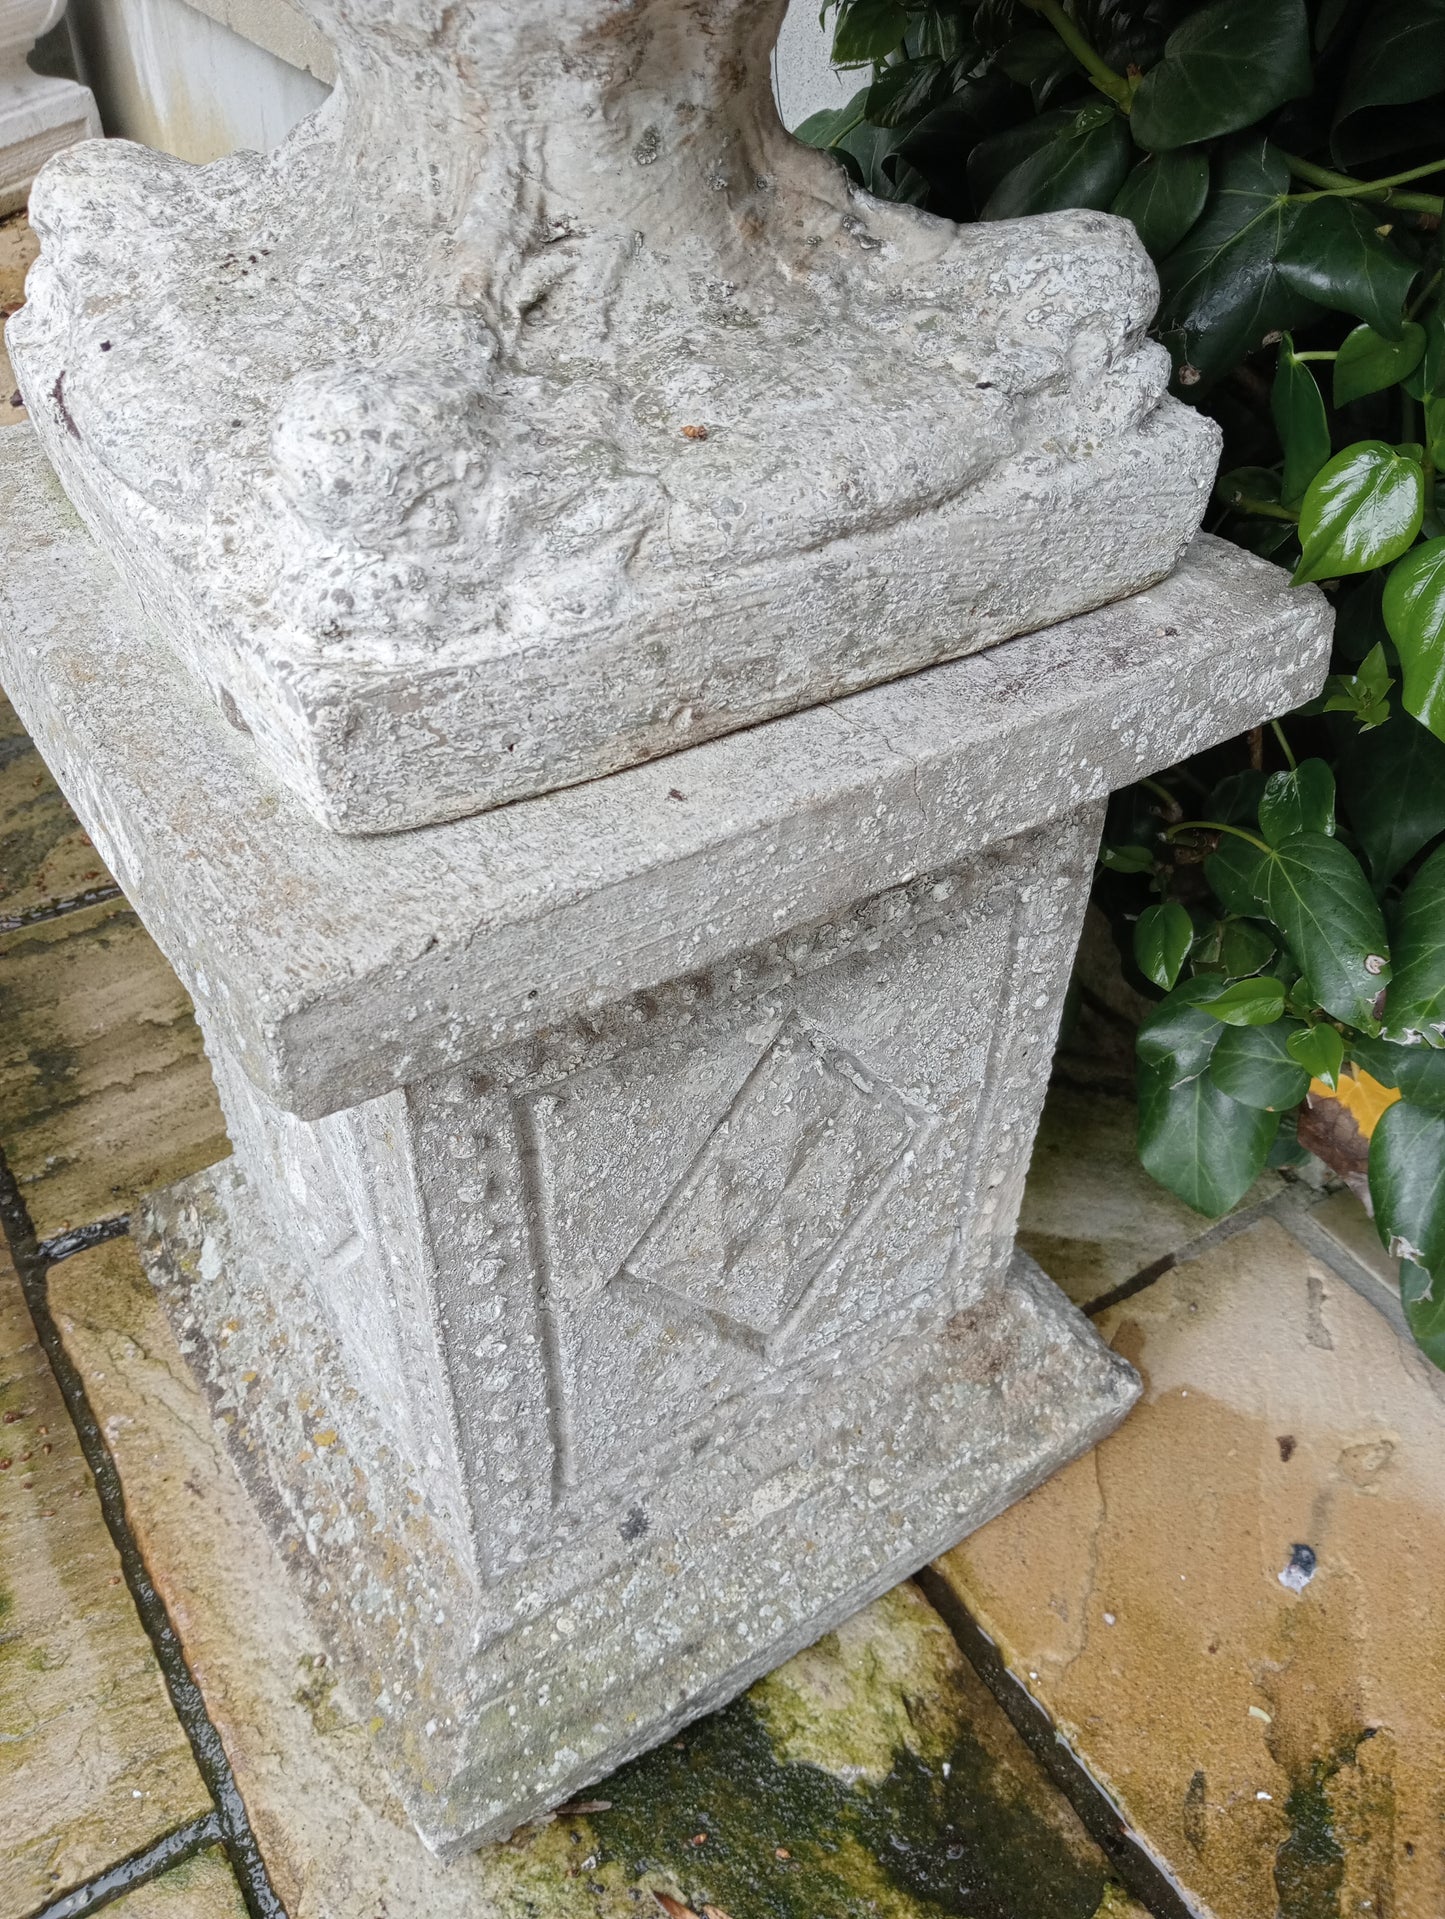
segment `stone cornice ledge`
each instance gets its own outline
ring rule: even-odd
[[[67,503],[28,426],[0,433],[0,507],[9,546],[0,592],[0,678],[104,858],[191,992],[270,1097],[305,1118],[319,1117],[852,908],[859,899],[947,867],[1314,696],[1327,670],[1332,613],[1318,589],[1291,589],[1281,569],[1201,534],[1172,575],[1144,593],[950,664],[695,747],[645,766],[458,822],[372,838],[342,838],[315,824],[218,712],[155,632]]]

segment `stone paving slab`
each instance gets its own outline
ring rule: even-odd
[[[40,1238],[129,1209],[139,1191],[165,1185],[222,1157],[230,1150],[198,1033],[184,990],[124,901],[112,901],[0,936],[0,1139]]]
[[[1349,1285],[1269,1218],[1178,1267],[1100,1318],[1101,1329],[1145,1376],[1145,1399],[1120,1431],[943,1559],[937,1570],[1136,1831],[1187,1889],[1194,1909],[1225,1919],[1335,1919],[1367,1913],[1398,1919],[1437,1919],[1445,1909],[1445,1642],[1439,1623],[1445,1580],[1445,1382],[1370,1302],[1376,1278]]]
[[[180,1824],[208,1811],[210,1803],[134,1608],[71,1422],[38,1341],[12,1264],[0,1253],[0,1919],[18,1919]]]
[[[13,921],[59,900],[72,900],[114,883],[102,860],[70,810],[43,761],[8,702],[0,694],[0,921]]]
[[[292,1919],[487,1919],[488,1914],[614,1916],[661,1910],[655,1890],[692,1912],[744,1919],[931,1919],[950,1911],[1022,1919],[1086,1919],[1131,1913],[1073,1814],[1046,1784],[937,1616],[912,1586],[899,1589],[752,1690],[744,1699],[598,1787],[590,1804],[444,1869],[419,1845],[375,1760],[361,1716],[341,1694],[127,1239],[70,1258],[51,1273],[52,1308],[115,1451],[133,1525],[221,1734],[276,1886]]]
[[[221,1849],[211,1848],[121,1897],[106,1908],[112,1919],[247,1919],[246,1908],[239,1887]]]

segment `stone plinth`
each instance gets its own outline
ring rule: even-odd
[[[235,1158],[157,1199],[146,1226],[153,1276],[423,1836],[452,1853],[553,1804],[742,1686],[980,1523],[1118,1422],[1138,1385],[1030,1261],[1012,1252],[1013,1226],[1108,789],[1310,696],[1325,672],[1329,623],[1322,598],[1243,552],[1201,537],[1169,580],[1130,600],[947,666],[520,806],[395,837],[343,839],[316,825],[140,614],[65,502],[27,429],[1,441],[0,511],[31,535],[0,584],[4,681],[88,829],[193,994],[231,1126]]]
[[[65,78],[36,74],[26,60],[37,40],[57,23],[64,11],[65,0],[0,0],[0,219],[24,207],[36,174],[50,158],[69,146],[101,134],[99,119],[90,89]]]
[[[44,251],[8,337],[22,390],[66,489],[216,703],[316,817],[350,833],[432,823],[612,771],[1041,627],[1147,586],[1170,571],[1201,519],[1218,451],[1215,427],[1167,398],[1168,356],[1147,338],[1158,283],[1130,224],[1090,211],[963,228],[853,191],[839,166],[784,133],[768,72],[784,0],[554,0],[526,6],[423,0],[307,0],[337,56],[336,94],[272,156],[243,153],[200,169],[120,141],[86,147],[49,168],[32,204]]]

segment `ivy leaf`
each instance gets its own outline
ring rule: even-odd
[[[1203,1011],[1231,1027],[1257,1027],[1271,1024],[1281,1018],[1284,1012],[1285,990],[1282,980],[1269,975],[1244,978],[1226,986],[1213,997],[1203,1003]]]
[[[1105,101],[1086,105],[1049,141],[1004,175],[981,209],[980,218],[988,222],[1074,207],[1108,208],[1128,171],[1131,148],[1128,130],[1122,117]]]
[[[1134,134],[1140,145],[1156,151],[1180,147],[1251,126],[1285,101],[1311,91],[1309,28],[1304,0],[1216,0],[1185,18],[1166,40],[1163,58],[1146,74],[1135,95],[1131,115]]]
[[[824,109],[806,118],[793,132],[793,136],[805,145],[824,150],[832,148],[847,134],[863,124],[869,88],[859,89],[845,105],[835,109]]]
[[[1301,831],[1333,835],[1335,822],[1335,778],[1326,761],[1313,758],[1300,762],[1296,768],[1272,775],[1267,782],[1258,808],[1261,834],[1271,846],[1277,846]]]
[[[903,61],[887,67],[866,94],[865,117],[871,124],[891,128],[907,125],[932,103],[943,87],[944,62],[936,57]]]
[[[1289,1036],[1285,1044],[1289,1056],[1311,1078],[1319,1081],[1332,1090],[1337,1089],[1344,1060],[1344,1041],[1338,1029],[1331,1025],[1321,1023],[1304,1027]]]
[[[1144,157],[1129,173],[1109,210],[1132,221],[1150,257],[1160,261],[1178,245],[1199,217],[1207,197],[1209,182],[1209,162],[1203,153],[1175,149]]]
[[[1232,1027],[1222,1037],[1210,1061],[1208,1076],[1222,1092],[1245,1105],[1279,1113],[1297,1105],[1308,1089],[1310,1075],[1290,1053],[1288,1041],[1309,1031],[1300,1021],[1282,1019],[1269,1025]]]
[[[1383,1086],[1396,1088],[1411,1104],[1436,1113],[1445,1114],[1445,1051],[1420,1044],[1398,1044],[1383,1038],[1378,1039],[1355,1035],[1351,1042],[1352,1055],[1363,1068]]]
[[[1404,325],[1404,305],[1417,269],[1379,230],[1379,214],[1350,199],[1328,198],[1301,204],[1290,230],[1284,237],[1277,258],[1282,275],[1289,285],[1322,305],[1354,315],[1393,342],[1399,341]]]
[[[1159,1075],[1167,1088],[1180,1085],[1204,1072],[1223,1032],[1223,1025],[1203,1012],[1201,1003],[1218,993],[1217,979],[1204,975],[1185,980],[1172,989],[1141,1023],[1135,1042],[1140,1065]]]
[[[1210,1217],[1218,1217],[1237,1205],[1263,1170],[1279,1128],[1279,1115],[1232,1100],[1205,1073],[1171,1086],[1165,1075],[1141,1060],[1138,1076],[1138,1142],[1141,1161],[1150,1175],[1187,1204]]]
[[[1228,912],[1246,917],[1260,917],[1265,910],[1263,900],[1264,870],[1267,856],[1248,843],[1231,836],[1223,836],[1216,850],[1205,859],[1203,869],[1206,880]]]
[[[1427,1359],[1438,1368],[1445,1370],[1445,1279],[1431,1281],[1422,1287],[1402,1285],[1402,1305],[1409,1329],[1415,1342]]]
[[[1364,657],[1355,675],[1332,674],[1327,681],[1321,706],[1323,712],[1350,712],[1364,731],[1380,726],[1389,718],[1390,710],[1387,695],[1394,683],[1382,643],[1377,642]]]
[[[1349,333],[1339,349],[1334,365],[1333,400],[1337,408],[1403,380],[1422,362],[1425,345],[1425,331],[1417,322],[1404,322],[1398,338],[1388,338],[1369,325],[1358,326]]]
[[[1300,502],[1310,481],[1331,456],[1331,438],[1324,402],[1311,369],[1297,358],[1291,336],[1287,332],[1280,343],[1275,377],[1271,392],[1271,413],[1285,453],[1280,498],[1285,505],[1294,506]]]
[[[1227,979],[1247,977],[1263,969],[1275,957],[1276,947],[1268,933],[1258,924],[1246,919],[1230,919],[1223,924],[1220,937],[1219,960]]]
[[[1397,105],[1424,99],[1445,87],[1445,0],[1371,0],[1355,44],[1339,99],[1335,125],[1366,107]]]
[[[1390,975],[1388,939],[1382,913],[1358,860],[1337,838],[1306,831],[1272,849],[1264,865],[1264,904],[1307,983],[1314,1001],[1336,1018],[1370,1033],[1379,1029],[1373,1006]]]
[[[1300,511],[1301,560],[1292,577],[1295,584],[1368,571],[1394,560],[1411,545],[1419,531],[1424,511],[1424,476],[1419,464],[1382,442],[1366,440],[1346,448],[1327,463],[1308,486]]]
[[[1351,827],[1364,852],[1377,890],[1391,880],[1426,844],[1445,831],[1445,744],[1409,713],[1397,712],[1381,727],[1350,735],[1340,750],[1341,791]]]
[[[1390,1036],[1398,1039],[1409,1033],[1419,1033],[1435,1047],[1445,1042],[1445,847],[1440,847],[1424,862],[1405,890],[1396,919],[1395,966],[1385,1003],[1385,1025]]]
[[[1189,914],[1182,905],[1173,901],[1145,908],[1134,927],[1133,950],[1136,963],[1146,977],[1167,991],[1175,986],[1194,939],[1194,929]]]
[[[1427,541],[1398,561],[1386,581],[1382,605],[1385,622],[1399,654],[1402,674],[1401,700],[1407,712],[1439,738],[1445,738],[1445,537]]]
[[[1267,333],[1304,322],[1320,310],[1281,276],[1277,254],[1299,211],[1288,198],[1290,179],[1287,165],[1263,139],[1256,138],[1233,148],[1217,165],[1204,211],[1183,242],[1160,268],[1165,293],[1162,332],[1176,359],[1203,383],[1212,381],[1261,344]]]
[[[1445,1274],[1445,1117],[1423,1111],[1402,1100],[1390,1106],[1377,1122],[1370,1140],[1369,1183],[1378,1233],[1391,1254],[1422,1267],[1428,1275]]]
[[[858,66],[882,61],[900,45],[907,29],[908,17],[906,9],[895,0],[841,0],[835,25],[831,57],[834,64],[841,67]]]
[[[1126,874],[1139,874],[1152,870],[1155,862],[1153,853],[1148,847],[1136,844],[1116,845],[1106,843],[1100,848],[1099,863],[1110,870]]]

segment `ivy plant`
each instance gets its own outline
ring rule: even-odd
[[[1158,268],[1162,294],[1156,332],[1172,354],[1176,395],[1209,411],[1224,428],[1226,455],[1208,525],[1324,589],[1337,611],[1334,667],[1322,697],[1287,719],[1114,798],[1098,883],[1134,976],[1159,1001],[1138,1032],[1140,1151],[1150,1173],[1203,1214],[1234,1207],[1265,1166],[1316,1152],[1368,1191],[1383,1243],[1405,1260],[1404,1309],[1421,1348],[1445,1368],[1445,506],[1439,474],[1445,459],[1445,0],[826,0],[835,62],[860,81],[846,106],[810,117],[797,136],[832,153],[864,190],[959,220],[996,220],[1083,206],[1129,218]]]

